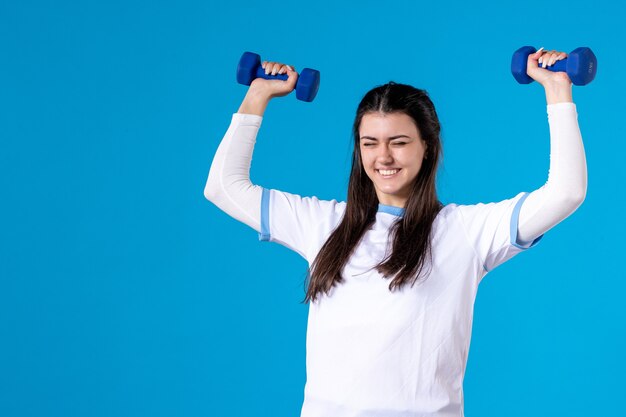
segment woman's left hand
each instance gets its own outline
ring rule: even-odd
[[[565,52],[560,52],[555,50],[547,51],[542,48],[536,52],[528,56],[527,65],[527,74],[536,81],[545,87],[543,88],[558,86],[571,86],[572,82],[566,72],[562,71],[557,72],[549,71],[544,67],[553,65],[556,61],[564,59],[568,56]]]

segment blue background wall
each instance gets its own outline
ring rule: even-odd
[[[498,1],[460,2],[237,2],[163,1],[5,2],[0,3],[0,181],[2,196],[0,228],[0,416],[298,416],[303,398],[307,305],[301,304],[306,261],[280,245],[260,242],[255,231],[227,216],[204,198],[203,190],[212,158],[248,87],[235,83],[235,67],[243,51],[253,51],[268,59],[321,70],[322,84],[314,103],[298,102],[293,94],[270,102],[257,141],[250,177],[255,184],[319,198],[345,200],[351,151],[350,130],[355,108],[366,90],[391,80],[426,89],[435,103],[443,125],[444,161],[438,184],[441,201],[469,204],[502,200],[540,187],[548,179],[549,137],[544,90],[539,84],[517,85],[509,71],[511,53],[524,44],[569,52],[579,46],[591,46],[600,61],[596,81],[573,90],[588,163],[588,192],[585,202],[573,215],[547,233],[540,245],[492,271],[479,287],[465,385],[466,416],[616,415],[623,411],[626,335],[624,304],[625,278],[620,246],[624,232],[624,149],[623,124],[625,6],[620,2],[530,1],[503,6]]]

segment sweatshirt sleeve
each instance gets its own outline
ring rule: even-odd
[[[585,197],[587,188],[587,170],[585,154],[581,133],[579,127],[576,106],[573,102],[562,102],[547,105],[547,111],[550,134],[550,164],[547,182],[540,188],[530,193],[521,207],[519,215],[518,232],[518,244],[524,245],[542,235],[574,212],[582,203]]]
[[[252,184],[250,180],[250,170],[252,155],[258,131],[262,121],[262,116],[250,114],[234,113],[229,126],[214,156],[204,191],[205,197],[230,216],[248,225],[258,232],[261,231],[260,210],[263,187]]]

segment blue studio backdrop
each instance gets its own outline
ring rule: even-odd
[[[302,304],[307,261],[281,245],[259,241],[256,231],[226,215],[204,197],[203,190],[213,156],[248,87],[235,83],[236,64],[244,51],[257,52],[262,58],[320,70],[322,84],[313,103],[297,101],[294,94],[271,101],[260,128],[251,169],[252,183],[306,196],[345,201],[351,154],[351,127],[357,104],[368,89],[392,80],[428,90],[442,122],[444,160],[437,179],[440,201],[464,204],[498,201],[542,187],[548,177],[550,142],[544,90],[538,83],[519,85],[509,72],[512,53],[525,44],[568,52],[582,45],[592,48],[598,59],[597,77],[590,85],[572,88],[588,163],[588,192],[581,208],[546,234],[539,245],[493,270],[479,286],[464,390],[466,416],[556,416],[621,415],[626,368],[625,277],[619,246],[624,234],[624,144],[622,132],[624,83],[624,3],[569,1],[510,3],[495,2],[347,1],[290,2],[142,1],[27,1],[0,3],[0,181],[0,417],[159,416],[299,416],[305,381],[305,342],[308,305]]]

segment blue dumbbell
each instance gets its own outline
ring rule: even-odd
[[[553,65],[543,68],[554,72],[566,72],[574,85],[585,85],[591,82],[595,77],[597,69],[597,60],[595,55],[589,47],[580,47],[570,53],[567,58],[561,60],[557,60]],[[515,51],[512,58],[511,69],[513,76],[519,83],[524,84],[532,83],[533,79],[527,75],[527,64],[528,56],[536,52],[535,48],[531,46],[525,46]]]
[[[274,79],[281,80],[288,80],[288,74],[279,74],[273,75],[269,74],[265,74],[265,70],[262,68],[260,55],[250,52],[244,52],[239,62],[237,69],[237,82],[244,85],[250,85],[255,78],[262,78],[270,80]],[[296,98],[306,102],[311,102],[315,97],[319,88],[320,80],[320,72],[314,69],[304,68],[298,76],[296,87]]]

